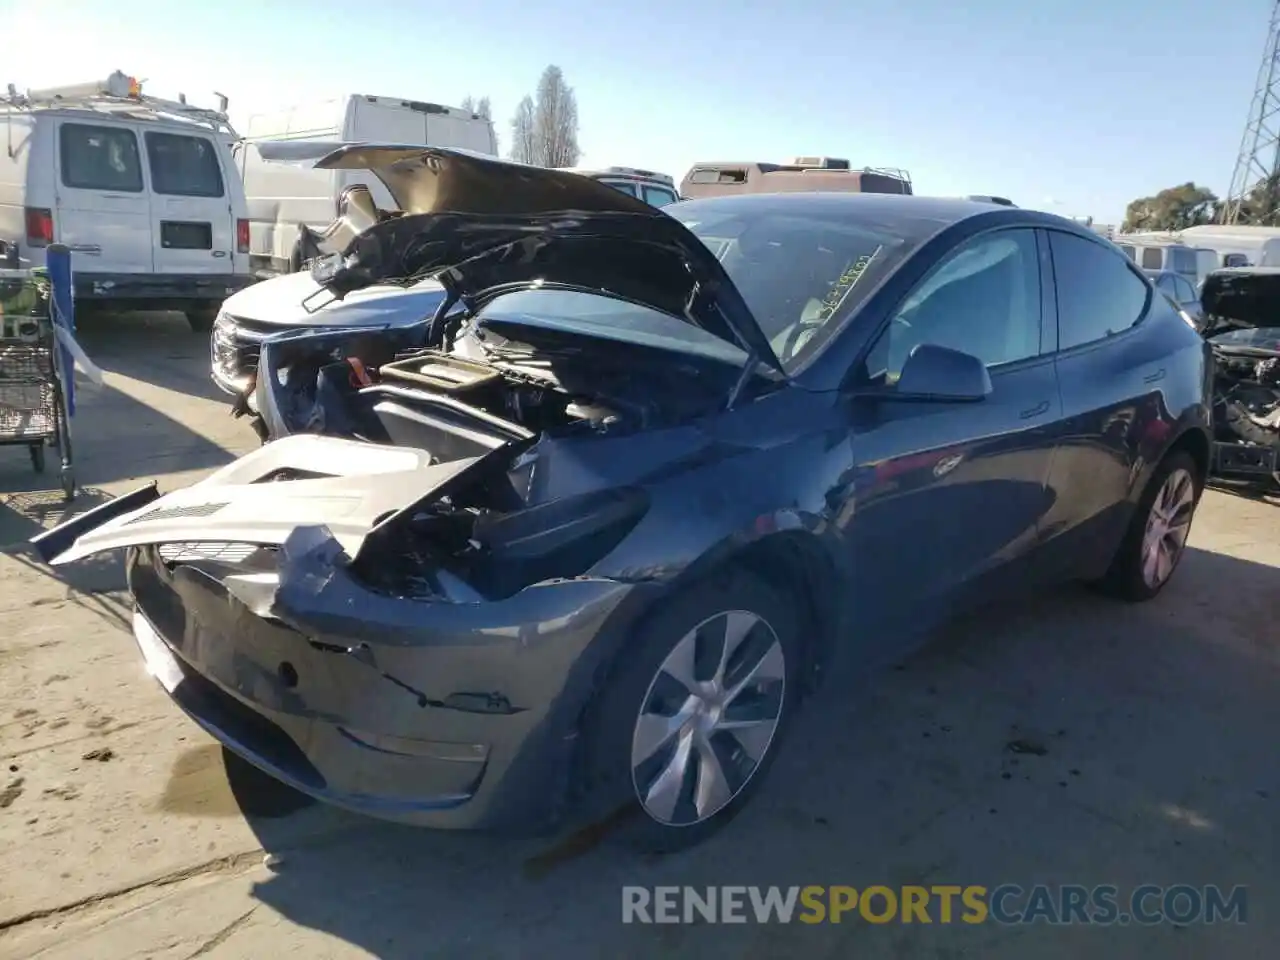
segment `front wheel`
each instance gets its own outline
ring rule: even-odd
[[[674,596],[638,633],[619,656],[625,658],[602,692],[588,735],[593,738],[586,773],[592,784],[608,791],[618,800],[640,808],[626,836],[631,845],[647,851],[668,852],[698,844],[732,819],[758,788],[773,759],[797,699],[801,657],[796,619],[789,604],[768,584],[735,569]]]
[[[1177,451],[1168,456],[1159,466],[1143,494],[1123,540],[1101,585],[1109,593],[1121,599],[1138,602],[1153,598],[1165,587],[1182,558],[1202,489],[1199,468],[1188,453]]]

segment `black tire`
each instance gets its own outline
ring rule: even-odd
[[[193,332],[200,333],[207,333],[212,330],[218,313],[218,307],[213,307],[202,306],[186,310],[185,315],[188,325]]]
[[[1177,450],[1169,454],[1158,466],[1144,491],[1110,567],[1098,585],[1108,595],[1129,602],[1141,602],[1152,599],[1162,591],[1172,578],[1186,549],[1178,550],[1171,569],[1161,582],[1153,585],[1143,576],[1143,540],[1156,498],[1171,475],[1180,470],[1189,474],[1193,487],[1193,497],[1187,522],[1188,533],[1203,491],[1204,478],[1194,459],[1185,451]]]
[[[615,837],[631,848],[659,854],[687,848],[705,840],[735,817],[763,782],[780,748],[796,705],[803,659],[796,616],[790,603],[771,586],[743,570],[728,569],[718,576],[684,589],[655,611],[626,645],[585,724],[586,745],[583,775],[588,787],[586,808],[595,816],[608,813],[608,821],[622,824]],[[711,736],[717,747],[732,748],[721,767],[741,784],[728,803],[693,824],[681,825],[660,822],[644,808],[632,769],[633,738],[641,709],[649,702],[665,659],[700,624],[732,611],[745,611],[761,619],[772,632],[752,630],[743,646],[768,647],[776,638],[786,668],[780,691],[775,681],[766,692],[752,689],[746,700],[754,696],[772,714],[776,708],[777,722],[757,764],[744,763],[747,753],[734,735],[719,731]],[[681,794],[689,793],[696,778],[686,777]],[[661,767],[666,749],[655,752],[654,763]],[[629,809],[633,816],[618,816]]]

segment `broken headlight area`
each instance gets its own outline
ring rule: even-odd
[[[640,488],[624,488],[564,497],[506,513],[463,504],[465,500],[445,499],[403,518],[389,532],[373,531],[378,541],[362,551],[351,566],[353,575],[377,593],[409,599],[466,601],[490,601],[506,598],[533,584],[581,576],[618,546],[643,518],[649,506],[648,495]]]

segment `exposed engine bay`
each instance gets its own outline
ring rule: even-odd
[[[1272,446],[1280,445],[1280,357],[1255,357],[1235,355],[1219,350],[1217,354],[1217,369],[1215,387],[1215,422],[1222,441],[1241,442]]]
[[[1214,351],[1215,367],[1213,418],[1215,437],[1213,472],[1226,479],[1250,479],[1264,483],[1280,483],[1280,273],[1267,267],[1216,271],[1207,278],[1201,295],[1207,323],[1202,331]]]
[[[423,455],[432,468],[475,460],[459,477],[372,529],[350,569],[367,587],[391,596],[466,602],[503,597],[542,580],[579,576],[621,542],[648,510],[641,478],[662,464],[643,457],[618,457],[616,440],[631,445],[636,434],[678,426],[723,408],[744,377],[730,365],[657,348],[502,321],[460,326],[457,335],[432,348],[417,345],[433,337],[423,331],[333,331],[264,344],[255,393],[263,441],[308,434],[346,441],[367,441]],[[310,485],[305,473],[287,478],[295,488]]]
[[[739,374],[730,368],[632,344],[589,339],[546,330],[532,331],[517,324],[491,323],[435,348],[406,344],[409,335],[328,335],[265,348],[258,375],[267,380],[257,388],[257,404],[263,420],[258,428],[264,440],[297,433],[312,433],[435,450],[444,459],[488,449],[468,442],[468,425],[487,427],[510,439],[539,435],[615,434],[660,428],[706,412],[722,402]]]

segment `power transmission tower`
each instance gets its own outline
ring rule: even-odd
[[[1236,224],[1243,220],[1268,225],[1280,223],[1280,103],[1280,0],[1273,7],[1268,28],[1267,42],[1258,74],[1253,97],[1226,203],[1222,206],[1222,224]],[[1245,210],[1245,206],[1254,188],[1261,184],[1266,188],[1260,191],[1264,209]]]

